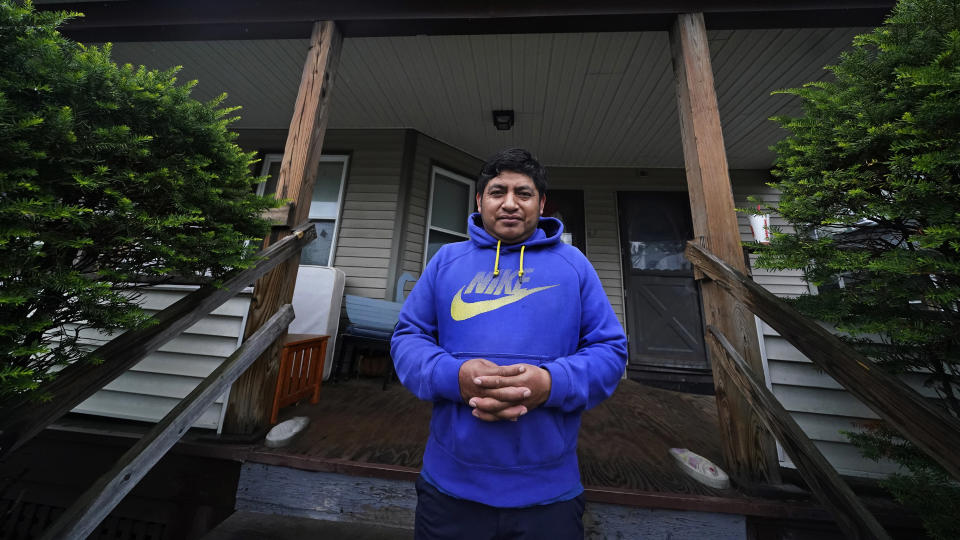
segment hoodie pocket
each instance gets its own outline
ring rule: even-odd
[[[537,466],[555,462],[572,450],[576,443],[579,416],[563,413],[558,410],[539,407],[531,410],[515,422],[509,421],[488,422],[475,418],[469,405],[462,403],[444,403],[444,407],[435,407],[431,426],[432,436],[449,452],[461,461],[473,465],[501,468]],[[547,357],[531,355],[476,353],[457,353],[453,355],[460,359],[485,358],[499,365],[510,365],[520,363],[542,366],[553,360]]]

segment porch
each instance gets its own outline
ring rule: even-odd
[[[588,503],[585,519],[587,538],[659,537],[669,532],[672,538],[743,538],[785,533],[816,534],[818,538],[843,538],[829,513],[806,491],[792,486],[768,486],[763,495],[749,495],[735,488],[717,489],[698,483],[681,471],[667,451],[672,447],[686,447],[723,466],[721,442],[714,397],[664,390],[624,379],[612,398],[584,414],[578,447],[581,475]],[[420,469],[432,408],[394,381],[383,391],[381,377],[360,377],[336,383],[324,383],[318,405],[302,404],[282,410],[280,420],[307,415],[312,423],[285,448],[268,448],[261,443],[231,449],[232,458],[242,461],[236,504],[237,511],[410,529],[416,500],[413,484]],[[866,482],[857,489],[875,515],[897,535],[897,527],[906,539],[920,537],[916,520]],[[228,447],[202,442],[203,451],[224,452]]]
[[[550,170],[550,203],[568,194],[572,203],[561,211],[568,226],[580,218],[572,237],[596,269],[612,306],[631,338],[630,376],[678,378],[712,387],[714,378],[702,340],[701,312],[709,313],[690,272],[658,269],[654,260],[631,256],[660,233],[649,223],[631,224],[626,217],[654,216],[631,201],[640,192],[645,200],[675,195],[681,206],[666,217],[705,219],[713,214],[723,219],[695,233],[679,226],[670,231],[680,239],[715,236],[739,254],[738,240],[749,236],[745,215],[734,223],[732,207],[710,210],[690,207],[689,200],[719,201],[698,195],[701,172],[685,167],[677,100],[674,56],[681,53],[669,40],[672,24],[646,23],[617,32],[587,24],[556,32],[540,17],[521,34],[506,28],[476,34],[452,27],[421,35],[407,35],[408,20],[381,33],[359,34],[344,31],[338,61],[330,65],[332,85],[318,109],[328,126],[321,137],[296,135],[297,145],[288,146],[291,111],[317,97],[297,101],[309,43],[306,31],[270,38],[211,40],[196,34],[167,41],[141,33],[118,40],[112,53],[119,60],[158,66],[183,64],[182,79],[199,78],[198,97],[211,97],[226,88],[230,102],[245,106],[236,125],[239,145],[264,157],[263,170],[275,178],[265,193],[303,175],[295,171],[281,174],[282,155],[293,156],[325,199],[311,216],[324,239],[314,255],[301,263],[335,266],[345,272],[345,294],[392,301],[399,274],[419,275],[432,250],[445,241],[466,237],[433,215],[434,206],[470,211],[472,176],[485,156],[505,146],[532,147]],[[726,166],[707,175],[725,192],[733,189],[734,205],[745,208],[748,195],[775,202],[777,195],[765,185],[772,156],[768,148],[782,133],[767,117],[796,112],[798,103],[768,94],[774,89],[795,86],[823,77],[821,66],[836,57],[872,19],[842,22],[830,16],[828,27],[806,23],[781,27],[771,10],[762,24],[743,21],[728,27],[706,27],[715,79],[716,99],[726,142]],[[876,472],[877,467],[861,458],[837,431],[873,413],[852,403],[842,390],[807,366],[805,359],[764,327],[751,357],[755,371],[768,374],[775,393],[789,397],[788,409],[803,416],[820,448],[845,472]],[[273,383],[268,369],[261,369],[232,391],[219,428],[241,433],[259,426],[260,397]],[[754,278],[776,294],[790,296],[809,292],[800,272],[757,272]],[[259,300],[268,292],[262,283],[242,332],[251,332],[270,310]],[[511,130],[497,130],[490,120],[491,110],[513,109],[516,122]],[[313,180],[313,168],[304,166],[308,145],[325,160]],[[771,465],[786,464],[788,458],[772,451],[762,459]],[[297,275],[298,291],[311,286],[303,265]],[[754,343],[751,321],[744,321],[742,341]],[[687,307],[686,315],[658,308],[658,304]],[[289,184],[309,199],[310,185]],[[712,153],[702,163],[721,163],[720,154]],[[718,134],[698,137],[699,141],[720,140]],[[667,292],[685,289],[683,299]],[[466,220],[447,216],[461,228]],[[302,209],[312,206],[306,199],[295,206]],[[760,463],[752,456],[736,463]]]
[[[551,172],[549,204],[569,195],[570,207],[558,208],[578,245],[596,269],[609,300],[631,338],[630,377],[692,380],[708,388],[715,379],[704,346],[701,313],[728,312],[702,300],[691,270],[663,269],[641,253],[646,242],[665,243],[654,223],[630,223],[628,216],[654,216],[629,198],[639,192],[647,200],[674,195],[680,206],[665,217],[692,218],[698,227],[673,226],[671,241],[699,237],[724,244],[735,261],[747,229],[745,216],[736,224],[732,205],[744,207],[748,195],[776,202],[776,195],[765,185],[772,156],[768,148],[782,133],[767,117],[795,112],[798,104],[768,93],[823,77],[822,68],[884,10],[871,9],[851,18],[818,10],[820,21],[794,15],[787,21],[774,9],[751,15],[714,4],[707,10],[700,54],[711,82],[692,86],[716,89],[715,104],[702,119],[723,119],[725,148],[718,131],[695,136],[696,141],[713,141],[702,158],[685,157],[681,125],[673,120],[690,105],[677,102],[677,60],[686,53],[670,39],[675,17],[657,18],[640,8],[630,24],[617,28],[595,21],[562,29],[550,24],[560,13],[537,12],[530,25],[503,26],[502,12],[483,29],[454,25],[425,31],[409,18],[374,31],[358,32],[347,12],[333,15],[338,31],[325,36],[328,47],[307,40],[310,25],[300,24],[323,12],[282,15],[298,28],[278,33],[210,36],[200,31],[161,36],[142,31],[142,15],[92,7],[87,20],[98,20],[98,30],[70,25],[84,41],[115,40],[114,58],[153,66],[182,65],[181,79],[200,78],[196,96],[206,98],[227,89],[230,102],[245,107],[236,126],[240,146],[264,156],[263,171],[274,178],[264,191],[304,197],[294,208],[307,212],[313,190],[323,199],[313,210],[289,222],[314,221],[321,238],[300,263],[335,266],[346,274],[344,293],[375,299],[394,299],[397,275],[419,275],[432,250],[447,241],[465,238],[463,215],[436,218],[434,207],[469,211],[472,207],[472,174],[485,156],[507,145],[532,147]],[[755,371],[769,373],[774,392],[791,397],[789,408],[817,427],[815,438],[837,467],[873,472],[837,432],[871,412],[848,406],[846,394],[808,371],[804,358],[788,347],[769,347],[778,356],[765,354],[764,343],[778,338],[763,330],[756,350],[751,320],[744,320],[739,337],[752,344],[749,357]],[[231,393],[217,429],[245,433],[262,425],[260,399],[273,383],[271,369],[263,360]],[[775,293],[790,296],[809,292],[800,273],[763,274],[754,277]],[[261,282],[240,334],[248,335],[274,309],[261,301],[275,295]],[[501,108],[515,112],[515,125],[509,130],[496,129],[489,114]],[[785,463],[786,455],[738,458],[733,464]],[[733,192],[734,201],[700,193],[702,184]],[[303,266],[296,274],[298,291],[311,286]],[[742,440],[755,430],[727,430],[731,440]],[[108,30],[128,24],[139,26],[136,32],[116,34]],[[746,418],[736,406],[717,404],[736,418]],[[306,123],[294,130],[290,122],[291,111]],[[687,307],[682,316],[657,304]],[[689,206],[723,200],[723,207]],[[294,281],[289,275],[272,280],[273,285]],[[705,173],[694,162],[717,165]]]

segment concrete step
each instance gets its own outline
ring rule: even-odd
[[[413,479],[381,478],[334,473],[247,462],[242,465],[236,498],[236,508],[241,511],[288,515],[304,518],[377,525],[412,532],[415,520],[416,492]],[[662,508],[651,508],[594,502],[587,502],[584,516],[585,538],[592,540],[622,538],[669,538],[677,540],[746,540],[746,516],[741,514]],[[349,534],[344,538],[351,538],[354,531],[348,527]],[[339,538],[331,533],[330,538]]]
[[[307,538],[366,540],[409,540],[413,538],[413,530],[352,522],[330,521],[291,516],[266,514],[247,511],[237,511],[202,538],[206,540],[301,540]]]

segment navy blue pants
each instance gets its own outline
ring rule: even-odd
[[[582,517],[584,509],[583,494],[571,500],[551,504],[522,508],[498,508],[445,495],[419,477],[416,483],[418,498],[415,523],[415,540],[582,540],[584,536]]]

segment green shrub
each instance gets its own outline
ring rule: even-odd
[[[808,280],[819,287],[818,294],[798,298],[795,305],[808,316],[834,324],[854,344],[892,373],[921,372],[928,374],[926,382],[943,399],[939,402],[954,416],[960,415],[960,305],[960,33],[960,2],[939,0],[902,0],[882,27],[858,37],[836,65],[826,67],[834,77],[782,92],[802,98],[802,116],[775,118],[791,134],[774,147],[777,155],[773,185],[783,193],[776,210],[795,226],[794,234],[777,233],[769,246],[761,250],[758,265],[772,269],[802,268]],[[906,494],[912,484],[916,492],[941,493],[939,503],[916,505],[933,537],[960,538],[960,491],[933,462],[920,458],[916,449],[881,429],[853,439],[871,458],[889,457],[906,466],[907,475],[894,475],[887,483],[902,502],[913,505],[924,498]]]
[[[112,63],[109,46],[89,48],[60,36],[56,28],[73,14],[36,12],[30,3],[0,0],[0,400],[21,398],[49,376],[49,368],[74,361],[97,361],[78,343],[78,331],[93,327],[107,332],[142,325],[146,315],[137,307],[133,284],[143,280],[185,275],[218,277],[230,269],[247,265],[267,225],[258,216],[271,202],[253,194],[254,179],[248,170],[253,158],[233,143],[235,135],[226,130],[233,109],[220,106],[223,97],[205,104],[189,97],[193,83],[176,84],[176,69],[161,71]]]

